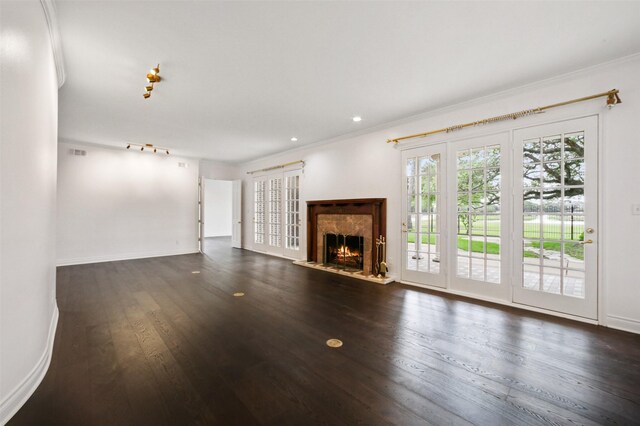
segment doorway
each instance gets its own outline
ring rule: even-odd
[[[403,150],[402,159],[403,180],[402,229],[402,279],[405,283],[445,288],[450,291],[484,299],[497,300],[597,320],[598,270],[598,117],[591,116]]]
[[[241,247],[240,234],[241,225],[239,204],[241,199],[240,188],[240,181],[219,180],[203,178],[201,192],[202,207],[201,218],[201,251],[206,252],[208,246],[218,246]]]

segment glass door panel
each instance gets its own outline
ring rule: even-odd
[[[404,220],[402,224],[403,245],[402,254],[402,279],[406,281],[437,286],[445,286],[443,266],[443,241],[441,233],[442,203],[442,187],[444,144],[428,147],[403,152],[404,173],[403,178],[403,216]]]
[[[301,223],[300,212],[300,182],[301,176],[299,171],[293,171],[284,173],[284,180],[285,184],[284,189],[284,252],[285,256],[289,257],[300,258],[300,227]]]
[[[266,179],[263,177],[259,177],[254,179],[253,184],[254,201],[253,205],[254,209],[253,221],[254,229],[254,248],[257,250],[266,250],[266,195]]]
[[[573,120],[516,131],[514,141],[518,154],[514,161],[514,168],[517,172],[517,192],[521,202],[516,214],[517,234],[521,248],[517,267],[519,279],[514,292],[514,301],[521,303],[595,319],[597,315],[597,252],[595,234],[597,218],[597,120],[594,116],[581,119]]]
[[[507,132],[494,135],[484,136],[457,141],[450,144],[450,158],[451,182],[449,192],[456,195],[450,201],[451,216],[454,226],[450,230],[451,254],[454,261],[452,268],[451,288],[484,296],[505,298],[508,294],[508,287],[505,282],[503,269],[505,236],[510,226],[508,215],[502,213],[508,211],[508,197],[502,197],[506,190],[503,184],[508,140]]]
[[[268,231],[268,242],[269,250],[279,254],[283,253],[281,249],[282,244],[282,223],[281,219],[282,215],[282,179],[281,174],[277,176],[268,178],[268,202],[269,206],[267,227]]]

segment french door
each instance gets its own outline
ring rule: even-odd
[[[597,320],[598,170],[598,121],[594,116],[447,142],[403,151],[402,221],[402,281],[440,287],[479,297],[502,300]]]
[[[299,170],[281,172],[254,178],[253,186],[254,204],[254,249],[271,254],[295,258],[300,258],[300,191],[301,175]]]
[[[517,253],[515,267],[516,283],[513,296],[514,302],[593,319],[597,319],[597,246],[598,208],[597,185],[598,128],[597,117],[593,116],[523,129],[514,132],[514,149],[516,153],[514,164],[514,185],[517,203],[514,216]]]
[[[260,251],[266,251],[267,243],[267,192],[266,187],[267,183],[265,175],[260,177],[255,177],[253,181],[253,193],[254,197],[253,208],[253,234],[254,238],[253,245],[254,249]]]
[[[301,232],[300,188],[301,179],[301,175],[299,170],[284,172],[284,191],[283,195],[284,209],[284,217],[283,221],[284,229],[284,240],[283,253],[285,257],[300,258]]]
[[[508,173],[510,148],[508,132],[460,140],[449,144],[449,177],[448,192],[453,195],[450,199],[450,227],[445,230],[451,247],[452,270],[450,282],[450,288],[457,290],[486,297],[508,299],[509,293],[507,259],[509,251],[504,249],[510,244],[508,237],[510,228],[508,211],[510,207],[509,186],[505,187],[504,176]]]
[[[402,279],[411,282],[441,287],[446,285],[445,275],[447,260],[444,256],[446,243],[442,236],[442,230],[444,226],[445,211],[443,196],[443,177],[445,173],[445,144],[440,144],[427,147],[403,151],[403,166],[402,219]]]
[[[267,252],[273,254],[282,254],[282,184],[283,178],[281,173],[267,176],[266,183],[267,215],[266,213],[267,222],[266,226],[267,232],[267,236],[266,240],[267,246]]]

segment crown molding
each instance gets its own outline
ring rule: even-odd
[[[58,83],[58,89],[64,84],[66,78],[61,40],[58,24],[55,5],[53,0],[40,0],[45,16],[49,32],[52,48]]]

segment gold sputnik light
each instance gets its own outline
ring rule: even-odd
[[[147,80],[149,84],[145,86],[145,92],[143,95],[144,98],[147,99],[151,96],[151,92],[153,91],[155,83],[159,83],[161,80],[161,76],[159,75],[160,69],[159,63],[155,68],[152,68],[146,76]]]
[[[132,147],[136,148],[140,148],[140,151],[143,152],[146,150],[150,152],[151,150],[153,153],[162,152],[160,153],[165,152],[167,156],[168,155],[170,154],[169,150],[167,148],[163,148],[155,146],[152,144],[142,144],[128,143],[126,147],[129,151]]]

